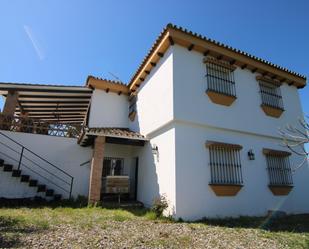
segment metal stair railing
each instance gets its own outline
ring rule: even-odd
[[[11,160],[15,161],[18,165],[18,170],[25,168],[37,175],[45,180],[68,194],[70,199],[72,196],[72,192],[74,180],[74,177],[36,153],[31,150],[0,131],[0,137],[4,138],[0,140],[0,144],[7,148],[10,151],[17,154],[17,157],[12,156],[0,151],[0,153]],[[19,148],[16,149],[9,145],[4,140],[7,139]],[[61,185],[52,180],[51,181],[51,177],[55,178],[62,183]],[[43,167],[42,164],[46,164],[46,167]],[[28,157],[26,154],[29,153]],[[36,169],[39,168],[40,170]],[[43,176],[42,171],[44,174]]]

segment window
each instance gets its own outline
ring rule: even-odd
[[[136,110],[137,95],[131,95],[129,99],[130,103],[129,106],[129,117],[131,121],[134,121],[136,115],[137,109]]]
[[[259,76],[257,76],[257,80],[259,81],[260,92],[262,104],[261,105],[262,110],[264,111],[266,115],[278,118],[280,117],[284,110],[281,92],[280,89],[280,82],[264,77],[260,76]]]
[[[269,178],[269,186],[272,191],[275,195],[284,195],[289,193],[292,186],[293,185],[292,172],[290,165],[289,157],[291,153],[283,151],[279,151],[270,149],[263,149],[263,153],[265,154],[267,163],[267,167]],[[280,194],[277,193],[282,193]]]
[[[280,86],[273,85],[269,83],[261,81],[259,83],[262,102],[263,105],[269,106],[274,108],[283,109],[283,105],[281,93],[280,88]]]
[[[234,68],[228,64],[223,62],[207,58],[209,59],[205,60],[206,66],[207,89],[207,91],[211,91],[230,96],[232,96],[236,97],[235,83],[234,78],[234,74],[233,72]]]
[[[124,160],[120,158],[105,158],[104,160],[103,167],[103,171],[102,175],[103,177],[110,176],[116,176],[123,175],[123,170],[124,164],[123,162]]]
[[[240,150],[242,149],[242,146],[234,144],[229,144],[217,142],[209,141],[205,144],[209,151],[209,163],[211,179],[210,184],[209,184],[217,195],[236,195],[240,189],[243,183],[242,174],[240,154]]]

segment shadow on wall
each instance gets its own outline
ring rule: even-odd
[[[160,189],[158,172],[158,168],[168,167],[168,165],[163,165],[161,158],[160,147],[159,150],[154,150],[155,143],[152,142],[154,141],[150,141],[145,143],[144,147],[136,149],[139,160],[138,187],[137,199],[144,203],[145,207],[151,207],[153,203],[154,199],[159,197],[161,195],[166,193]],[[141,133],[139,110],[137,109],[137,112],[133,122],[129,120],[129,126],[131,130]],[[155,132],[157,134],[153,134],[154,137],[157,137],[171,129],[171,127],[167,126]],[[169,215],[175,215],[175,210],[171,208],[169,211]],[[138,103],[139,99],[138,98],[136,103],[138,108]],[[142,85],[139,89],[140,92],[143,87]]]
[[[157,173],[156,168],[155,160],[157,160],[156,155],[153,155],[152,151],[151,142],[147,142],[142,148],[138,149],[139,166],[138,171],[138,188],[137,199],[142,202],[143,202],[146,207],[150,207],[152,205],[154,198],[159,196],[160,192]]]

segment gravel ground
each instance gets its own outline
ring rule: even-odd
[[[27,233],[20,236],[19,242],[14,246],[28,248],[236,248],[240,249],[245,248],[285,248],[274,241],[266,238],[261,238],[254,230],[238,231],[232,228],[227,228],[226,233],[223,233],[222,228],[217,227],[207,228],[195,225],[179,224],[159,223],[143,221],[127,221],[123,222],[111,221],[103,226],[91,228],[82,228],[69,225],[63,226],[57,226],[44,231]]]
[[[105,212],[104,216],[98,211],[91,211],[86,223],[87,211],[81,214],[81,210],[72,214],[65,210],[61,216],[61,211],[40,211],[37,215],[30,210],[32,216],[27,220],[28,215],[22,212],[10,213],[7,208],[4,214],[0,210],[0,248],[206,248],[243,249],[252,248],[257,249],[274,248],[309,248],[309,236],[307,232],[273,231],[268,231],[258,228],[237,227],[231,228],[226,226],[202,223],[197,223],[175,222],[167,220],[149,220],[143,216],[125,215],[121,217],[119,213],[111,218]]]

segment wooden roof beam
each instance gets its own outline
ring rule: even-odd
[[[168,49],[170,44],[169,41],[170,32],[166,32],[152,52],[151,54],[145,63],[140,69],[138,73],[137,72],[130,84],[129,89],[130,90],[134,89],[135,88],[135,84],[138,83],[139,79],[144,71],[147,70],[148,65],[149,63],[154,67],[157,65],[158,59],[157,53],[160,52],[164,52]],[[173,40],[175,43],[174,37]]]
[[[157,52],[157,55],[162,58],[163,56],[164,58],[164,53],[160,52]]]
[[[254,68],[250,71],[253,73],[255,73],[258,69],[259,68]]]
[[[247,68],[247,64],[243,64],[241,67],[241,69],[243,69]]]
[[[260,71],[266,71],[272,74],[278,75],[278,77],[285,78],[289,80],[293,80],[295,85],[300,87],[306,85],[306,80],[300,76],[294,75],[288,72],[275,67],[271,65],[247,56],[246,54],[243,54],[226,47],[220,45],[210,41],[205,40],[191,34],[187,34],[182,31],[170,28],[168,31],[174,39],[175,43],[180,45],[186,47],[190,44],[194,44],[197,50],[201,51],[201,53],[207,49],[214,53],[223,55],[226,57],[235,59],[240,64],[256,68]]]
[[[87,86],[92,86],[96,89],[104,90],[108,92],[113,92],[118,94],[120,91],[124,94],[128,95],[129,93],[129,88],[125,85],[124,84],[111,82],[107,80],[94,78],[95,77],[89,77],[88,79]]]
[[[234,59],[229,62],[230,65],[234,65],[236,62],[236,60]]]
[[[170,36],[168,38],[171,46],[172,45],[173,46],[174,45],[174,41],[172,37]]]
[[[194,48],[194,44],[190,44],[187,49],[190,51]]]

